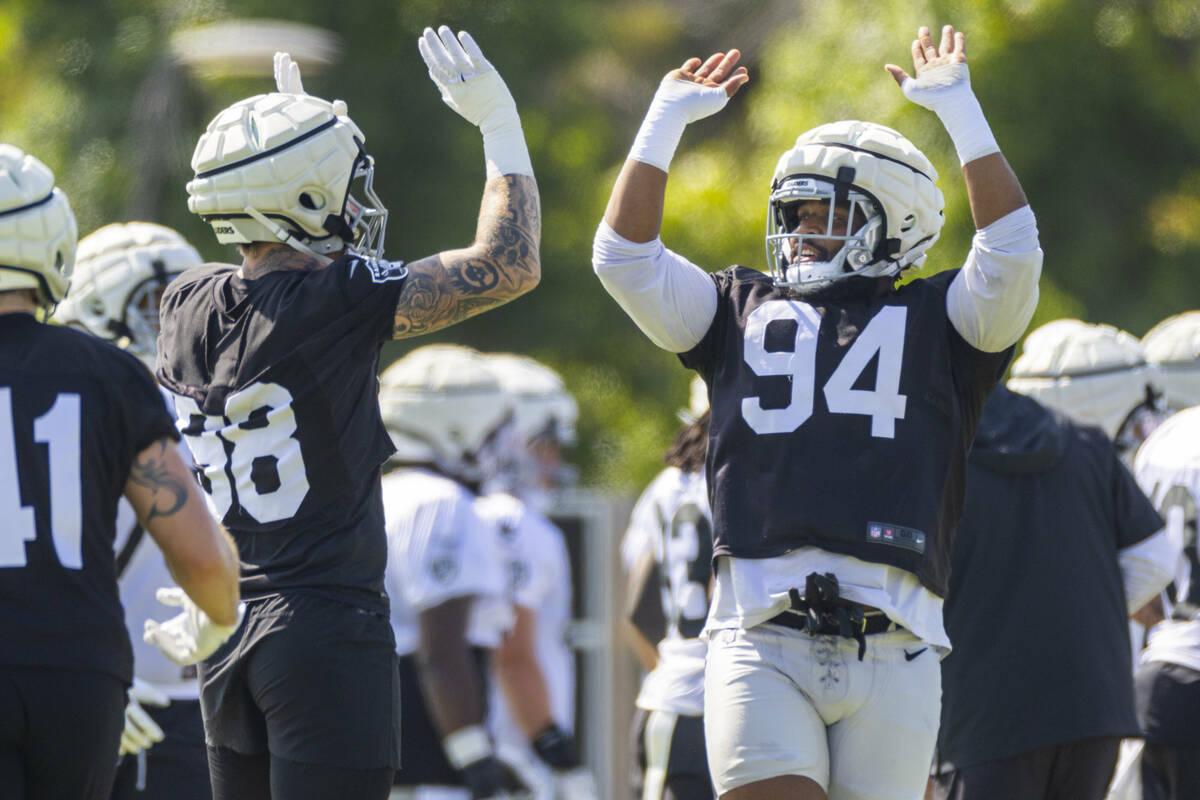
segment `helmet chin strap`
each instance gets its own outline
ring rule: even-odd
[[[283,243],[315,259],[324,266],[332,263],[333,259],[318,253],[285,229],[280,225],[252,207],[247,206],[243,209],[248,215],[272,232]]]

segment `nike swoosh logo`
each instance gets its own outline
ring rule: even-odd
[[[910,653],[905,649],[904,653],[905,660],[911,662],[928,648],[922,648],[914,652]]]

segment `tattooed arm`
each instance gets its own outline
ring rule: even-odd
[[[154,442],[135,457],[124,490],[140,521],[157,543],[176,582],[213,621],[226,626],[236,622],[239,597],[238,582],[238,562],[235,546],[219,523],[210,515],[196,482],[175,443],[165,438]]]
[[[490,180],[486,183],[474,244],[464,249],[445,251],[409,264],[409,274],[399,299],[395,316],[394,338],[405,338],[425,334],[451,325],[515,298],[535,287],[540,279],[539,247],[541,227],[538,189],[533,176],[505,175]]]

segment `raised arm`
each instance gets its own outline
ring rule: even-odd
[[[953,325],[968,343],[983,351],[998,352],[1014,344],[1024,332],[1036,308],[1042,259],[1035,218],[1017,178],[1002,154],[970,85],[964,34],[947,25],[942,28],[940,43],[935,46],[928,27],[920,27],[911,47],[915,78],[893,63],[885,66],[908,99],[936,113],[955,146],[960,161],[972,214],[977,231],[962,271],[951,284],[946,307]]]
[[[534,288],[540,279],[540,199],[514,100],[501,78],[466,31],[456,35],[443,25],[436,33],[428,27],[418,41],[419,50],[445,103],[482,130],[487,176],[475,239],[469,247],[441,252],[409,264],[409,276],[399,298],[395,317],[394,338],[404,338],[436,331],[515,298]]]
[[[693,57],[663,78],[616,183],[594,241],[593,266],[603,285],[639,327],[658,346],[676,353],[686,351],[699,342],[710,324],[717,307],[716,289],[704,270],[665,248],[659,239],[669,164],[687,124],[718,112],[749,78],[745,67],[735,67],[741,55],[736,49],[725,53],[715,53],[705,61]]]

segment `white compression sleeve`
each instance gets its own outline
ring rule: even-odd
[[[1172,580],[1174,567],[1179,554],[1164,529],[1131,546],[1118,551],[1118,560],[1122,576],[1129,614],[1134,613],[1148,602]]]
[[[1029,206],[1023,206],[975,233],[971,249],[962,270],[951,283],[947,297],[947,313],[956,330],[973,347],[986,352],[998,352],[1014,344],[1024,332],[1036,309],[1043,254],[1039,245],[1036,219]]]
[[[593,261],[594,270],[609,293],[654,344],[670,352],[681,353],[691,349],[704,337],[716,313],[718,300],[716,288],[709,274],[693,263],[666,248],[658,237],[647,243],[634,243],[618,234],[603,220],[594,238]]]

